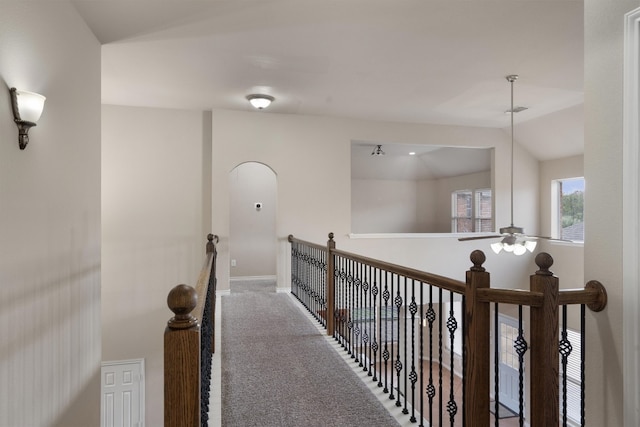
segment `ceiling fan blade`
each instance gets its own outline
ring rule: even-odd
[[[574,241],[572,240],[558,238],[554,238],[546,236],[529,235],[525,235],[525,237],[535,238],[539,239],[543,239],[551,241],[565,242],[570,243],[574,243]]]
[[[505,236],[501,235],[484,235],[484,236],[464,237],[458,238],[459,241],[464,241],[477,240],[484,239],[497,238],[501,238]]]

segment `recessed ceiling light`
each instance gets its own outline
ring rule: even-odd
[[[413,152],[409,152],[410,157],[411,156],[413,156],[417,153]]]

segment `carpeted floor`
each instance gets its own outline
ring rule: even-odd
[[[222,296],[222,427],[264,426],[269,427],[319,426],[380,427],[399,426],[396,421],[309,320],[303,314],[289,295],[275,292],[275,283],[267,281],[233,282],[230,295]]]

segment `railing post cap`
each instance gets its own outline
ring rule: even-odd
[[[551,255],[545,252],[541,252],[536,255],[535,262],[539,269],[535,274],[538,275],[550,276],[554,274],[548,269],[553,265],[553,259]]]
[[[608,299],[606,290],[602,283],[596,280],[591,280],[585,285],[585,289],[594,290],[598,292],[598,300],[594,302],[587,304],[588,308],[593,311],[596,312],[602,311],[606,307]]]
[[[289,242],[293,242],[294,237],[293,234],[289,234],[288,236],[288,240]]]
[[[329,240],[333,240],[334,236],[334,233],[332,232],[331,231],[328,235]]]
[[[486,260],[486,256],[483,251],[479,250],[474,250],[470,255],[470,259],[473,264],[472,268],[471,266],[471,271],[481,272],[485,272],[485,268],[481,266]]]
[[[197,319],[190,315],[190,314],[197,305],[197,299],[198,299],[196,290],[192,287],[184,284],[181,284],[174,287],[169,293],[167,299],[167,304],[170,309],[175,315],[168,323],[169,328],[174,329],[185,329],[193,326],[197,323]]]
[[[214,235],[211,233],[210,232],[207,236],[207,240],[210,242],[213,242],[214,238]]]

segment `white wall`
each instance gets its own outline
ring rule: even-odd
[[[417,226],[418,219],[417,212],[417,195],[418,191],[417,181],[408,180],[351,179],[351,232],[356,233],[411,233],[420,231]]]
[[[623,381],[637,381],[637,377],[625,374],[623,363],[623,308],[622,243],[623,239],[622,218],[623,195],[621,190],[623,165],[622,151],[623,61],[623,40],[624,14],[640,6],[640,0],[621,0],[614,2],[595,0],[585,0],[585,143],[584,162],[585,182],[589,202],[585,204],[585,228],[586,238],[584,252],[585,280],[598,279],[606,286],[608,294],[608,306],[603,312],[587,314],[587,324],[590,334],[587,344],[587,353],[590,358],[587,365],[587,377],[597,389],[587,395],[587,416],[591,425],[623,426],[624,406],[634,403],[637,396],[623,396]]]
[[[237,166],[229,175],[230,201],[230,226],[229,245],[230,259],[235,261],[235,267],[231,261],[230,269],[232,277],[259,277],[276,275],[276,241],[277,177],[273,170],[262,164],[254,162],[248,162]],[[262,203],[262,208],[258,210],[254,207],[257,202]]]
[[[0,2],[0,113],[0,426],[99,426],[100,360],[101,356],[100,299],[100,45],[68,2],[14,2]],[[30,142],[24,151],[19,151],[8,91],[11,86],[44,94],[47,98],[43,114],[37,126],[30,131]]]
[[[102,257],[102,288],[103,360],[144,358],[146,373],[146,422],[150,427],[163,424],[163,330],[172,315],[166,304],[167,293],[175,286],[182,283],[195,285],[205,254],[206,234],[211,231],[203,225],[210,216],[210,207],[202,202],[207,199],[203,194],[210,193],[210,182],[203,182],[203,177],[210,175],[210,163],[203,162],[203,153],[210,153],[210,143],[206,126],[210,126],[210,114],[201,112],[113,106],[105,105],[102,109],[102,227],[103,236]]]
[[[506,224],[509,220],[509,141],[506,133],[496,129],[390,123],[308,116],[214,110],[212,122],[213,145],[212,154],[213,173],[212,230],[221,236],[219,282],[221,290],[228,285],[229,273],[228,246],[229,226],[228,188],[215,184],[225,181],[229,172],[238,164],[247,161],[259,161],[278,171],[278,286],[288,286],[288,245],[285,238],[290,234],[305,240],[321,243],[326,241],[328,232],[334,232],[339,247],[360,253],[458,278],[464,280],[464,271],[470,267],[469,255],[473,249],[482,248],[487,254],[487,266],[498,287],[521,287],[522,277],[535,271],[533,261],[527,257],[498,257],[489,250],[489,245],[482,241],[460,242],[451,237],[411,239],[383,239],[351,240],[347,237],[351,230],[350,152],[352,140],[376,140],[399,141],[410,144],[427,144],[431,141],[438,141],[438,145],[452,145],[475,147],[496,147],[494,172],[496,207],[496,224]],[[526,185],[531,188],[518,192],[531,200],[518,200],[523,207],[517,222],[531,233],[537,232],[538,177],[537,161],[521,150],[516,150],[516,164],[529,175],[516,181],[516,187]]]

